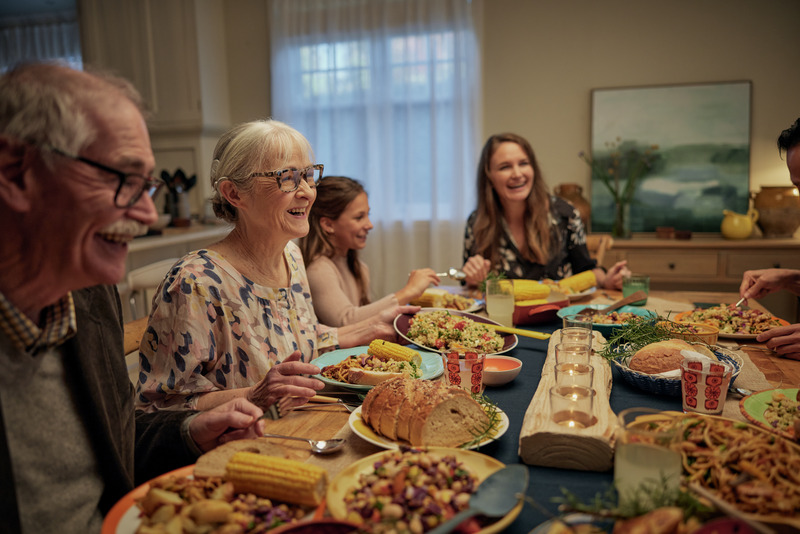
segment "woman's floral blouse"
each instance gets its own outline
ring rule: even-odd
[[[146,332],[140,346],[140,368],[137,389],[137,408],[152,411],[160,409],[195,409],[199,393],[246,387],[259,383],[272,366],[297,350],[301,351],[303,361],[310,361],[318,356],[320,349],[335,348],[338,342],[337,330],[319,324],[313,309],[308,281],[301,254],[297,246],[291,241],[283,252],[291,275],[289,287],[271,288],[257,285],[239,273],[219,254],[209,250],[201,250],[190,253],[174,265],[158,289]]]
[[[521,255],[504,219],[500,220],[504,231],[499,242],[500,265],[493,265],[492,269],[504,274],[508,279],[528,279],[539,280],[547,278],[557,280],[597,267],[597,263],[589,254],[586,244],[585,228],[577,210],[568,202],[551,194],[549,220],[552,234],[557,236],[556,246],[551,250],[551,256],[546,265],[526,260]],[[465,232],[464,261],[475,254],[474,226],[477,212],[473,212],[468,219]]]

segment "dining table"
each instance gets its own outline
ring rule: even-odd
[[[331,455],[312,455],[305,445],[283,440],[275,440],[290,457],[326,467],[331,478],[353,462],[383,450],[355,435],[348,425],[349,411],[338,405],[319,405],[311,409],[292,412],[277,420],[267,422],[267,432],[318,439],[341,437],[348,441],[341,451]],[[517,345],[506,354],[517,358],[523,362],[520,374],[507,385],[486,388],[484,394],[508,415],[510,425],[505,434],[478,449],[480,453],[490,456],[507,465],[522,463],[519,452],[521,429],[525,415],[542,377],[542,369],[548,353],[549,341],[519,336]],[[528,465],[530,480],[526,493],[526,501],[516,519],[502,531],[512,533],[528,533],[535,527],[559,514],[559,505],[566,492],[588,505],[597,495],[607,494],[612,486],[613,470],[598,472]],[[739,352],[745,364],[736,384],[756,392],[776,388],[791,388],[800,386],[800,361],[780,357],[754,340],[719,340],[719,345]],[[740,295],[730,292],[663,291],[651,290],[645,308],[666,316],[700,307],[738,302]],[[648,407],[660,410],[682,411],[681,397],[661,396],[638,389],[624,380],[615,366],[611,366],[613,377],[609,398],[610,407],[616,414],[628,407]],[[620,291],[598,290],[576,304],[609,304],[621,298]],[[561,319],[555,316],[543,322],[517,327],[551,334],[561,327]],[[723,415],[745,421],[738,407],[739,399],[728,397]],[[349,392],[327,386],[324,392],[348,398]],[[750,301],[750,307],[765,309],[756,302]]]

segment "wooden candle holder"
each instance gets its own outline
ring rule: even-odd
[[[609,400],[612,384],[612,372],[609,364],[603,357],[591,355],[591,363],[594,368],[593,388],[596,392],[592,414],[597,422],[586,428],[570,428],[553,422],[549,396],[550,388],[556,385],[554,372],[555,358],[555,347],[560,341],[561,331],[557,330],[551,338],[539,385],[525,414],[520,435],[519,455],[525,464],[591,471],[606,471],[612,469],[615,433],[618,426],[617,417],[610,407]],[[593,349],[599,349],[605,341],[601,334],[593,331]]]

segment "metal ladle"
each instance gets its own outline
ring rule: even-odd
[[[283,435],[269,434],[265,434],[262,436],[267,437],[293,440],[304,441],[310,445],[312,452],[319,454],[326,454],[337,450],[344,445],[345,439],[316,440]]]
[[[447,272],[439,273],[435,273],[439,277],[448,277],[454,280],[458,281],[462,280],[466,278],[466,274],[463,272],[455,268],[450,268]]]

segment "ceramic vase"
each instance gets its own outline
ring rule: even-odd
[[[773,238],[792,237],[800,225],[800,197],[796,188],[792,186],[762,186],[759,192],[753,196],[754,206],[759,212],[758,226],[761,230],[764,237]]]

